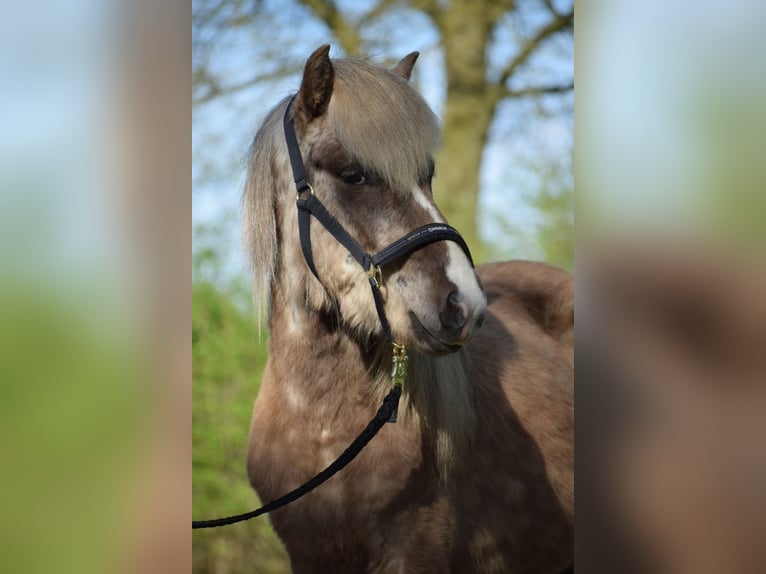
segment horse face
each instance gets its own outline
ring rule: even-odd
[[[458,245],[448,240],[428,245],[383,268],[383,294],[386,314],[396,339],[414,345],[424,352],[441,354],[454,351],[472,335],[483,319],[486,300],[469,259]],[[368,253],[376,252],[419,226],[446,221],[433,202],[430,178],[412,184],[409,189],[397,189],[387,184],[378,176],[353,161],[337,143],[325,141],[313,147],[311,157],[315,193],[344,227]],[[346,324],[367,332],[380,332],[380,327],[366,275],[356,260],[315,220],[311,230],[314,257],[322,284],[337,305]]]
[[[334,68],[324,47],[309,57],[295,108],[295,121],[314,192],[346,230],[369,253],[374,253],[418,227],[429,223],[446,222],[432,198],[433,161],[430,155],[439,125],[419,95],[406,82],[417,55],[410,54],[391,72],[370,66],[368,70],[355,68],[350,76],[339,61]],[[457,243],[442,240],[414,252],[384,268],[382,292],[385,302],[385,311],[395,339],[429,354],[451,353],[468,340],[481,323],[487,302],[470,262]],[[309,276],[309,302],[337,308],[345,325],[365,333],[382,333],[365,272],[353,257],[316,221],[311,222],[312,249],[321,284]],[[360,86],[372,88],[365,98],[359,95]],[[364,113],[351,113],[366,106]]]
[[[470,338],[483,321],[486,304],[486,299],[470,261],[466,255],[455,242],[443,241],[425,247],[415,252],[398,266],[392,267],[388,278],[389,300],[386,308],[395,332],[398,328],[419,350],[439,354],[454,351]],[[433,202],[430,178],[425,181],[412,186],[408,193],[397,194],[403,199],[400,207],[388,215],[398,218],[397,233],[402,234],[416,227],[429,223],[446,221]]]

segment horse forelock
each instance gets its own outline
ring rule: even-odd
[[[342,59],[333,61],[335,72],[335,81],[328,111],[330,128],[338,142],[360,165],[372,170],[392,186],[403,188],[424,180],[430,171],[433,154],[439,143],[440,135],[439,121],[421,96],[406,80],[387,70],[364,61]]]

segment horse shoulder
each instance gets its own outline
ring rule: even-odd
[[[533,521],[520,530],[511,522],[504,524],[505,534],[496,541],[508,555],[518,554],[525,547],[528,559],[565,567],[571,555],[574,498],[573,483],[573,405],[574,383],[573,345],[574,315],[573,307],[574,289],[572,275],[549,265],[525,262],[510,262],[478,266],[477,271],[488,299],[488,311],[484,324],[469,346],[476,404],[484,422],[476,429],[479,434],[472,464],[491,481],[499,505],[512,510],[511,515],[546,516],[547,520]]]
[[[503,394],[522,425],[534,438],[541,448],[557,461],[561,472],[569,473],[573,427],[574,363],[574,284],[571,273],[545,264],[525,262],[510,262],[481,266],[477,270],[488,298],[488,315],[484,326],[479,330],[473,353],[476,361],[488,364],[497,363],[496,376],[481,377],[481,385]]]

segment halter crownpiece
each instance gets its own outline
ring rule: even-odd
[[[315,217],[336,240],[344,246],[362,267],[367,274],[380,323],[386,338],[393,346],[392,372],[392,386],[403,390],[406,379],[409,358],[404,345],[395,341],[385,314],[384,305],[380,292],[383,281],[382,267],[415,251],[434,242],[446,240],[453,241],[459,245],[473,266],[473,261],[467,245],[457,230],[447,224],[435,222],[419,227],[372,255],[368,254],[360,245],[328,211],[316,196],[309,182],[294,128],[294,122],[291,110],[295,95],[286,106],[284,118],[284,131],[297,194],[298,225],[302,252],[309,268],[314,276],[321,282],[314,263],[311,242],[310,229],[311,215]],[[396,422],[395,410],[389,422]]]

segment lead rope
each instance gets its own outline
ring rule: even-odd
[[[396,422],[399,401],[406,381],[409,358],[406,353],[406,347],[393,342],[394,352],[392,360],[392,387],[376,414],[366,427],[335,461],[307,482],[286,494],[257,509],[244,513],[227,517],[207,520],[192,521],[192,529],[212,528],[233,524],[251,519],[278,509],[296,500],[315,489],[349,464],[372,439],[387,422]]]
[[[325,482],[355,459],[355,458],[387,422],[396,423],[398,416],[398,405],[407,377],[409,359],[406,346],[392,341],[393,348],[391,377],[392,387],[374,417],[366,427],[335,461],[307,482],[286,494],[257,509],[244,513],[227,517],[207,520],[192,521],[192,529],[212,528],[233,524],[251,519],[278,509],[300,498]]]
[[[382,404],[375,416],[361,433],[337,459],[322,471],[307,482],[290,492],[255,510],[245,513],[222,518],[192,522],[192,529],[213,528],[245,521],[278,509],[296,500],[315,489],[349,464],[391,418],[392,414],[396,412],[402,391],[407,369],[405,354],[403,362],[394,358],[394,372],[403,373],[404,378],[395,380],[391,390],[384,399]]]

